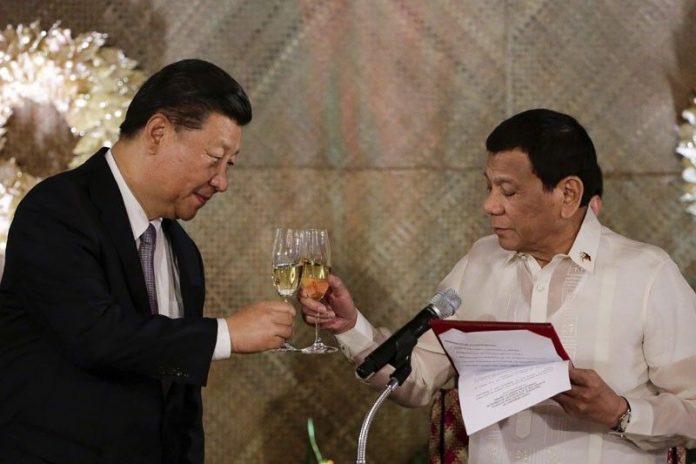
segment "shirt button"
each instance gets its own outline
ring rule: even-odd
[[[536,285],[536,290],[541,292],[542,291],[545,289],[545,285],[540,283]]]

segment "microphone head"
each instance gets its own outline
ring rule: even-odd
[[[454,289],[450,288],[438,291],[430,300],[429,304],[438,315],[438,318],[443,319],[452,316],[459,307],[461,303],[461,299]]]

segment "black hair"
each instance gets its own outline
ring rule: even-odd
[[[549,191],[556,187],[563,178],[573,175],[581,178],[584,188],[580,206],[587,206],[591,197],[597,194],[601,195],[603,190],[601,169],[598,164],[594,144],[586,131],[574,117],[547,109],[532,109],[513,116],[499,124],[486,139],[486,149],[491,155],[504,151],[518,149],[527,154],[531,163],[534,174],[540,178],[545,189]]]
[[[177,128],[200,129],[211,113],[216,112],[233,120],[241,126],[248,124],[252,118],[251,104],[242,86],[226,72],[214,64],[198,59],[186,59],[168,65],[147,79],[138,91],[129,106],[125,118],[120,127],[121,136],[127,138],[131,137],[144,127],[149,119],[156,113],[163,113]]]

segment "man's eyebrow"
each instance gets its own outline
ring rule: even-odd
[[[491,182],[495,182],[497,184],[509,183],[510,184],[517,184],[517,182],[513,179],[506,176],[502,176],[494,177],[492,180],[485,171],[484,173],[483,171],[483,175],[486,179],[487,180]]]

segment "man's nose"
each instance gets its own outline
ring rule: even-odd
[[[226,168],[222,168],[224,169],[220,172],[216,173],[214,177],[211,180],[211,185],[215,188],[217,192],[225,192],[228,187],[228,176]]]
[[[483,204],[483,208],[486,214],[493,215],[497,215],[502,214],[503,210],[502,206],[496,194],[492,191],[488,193],[488,194]]]

